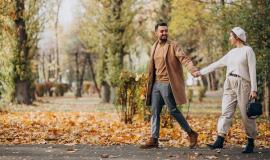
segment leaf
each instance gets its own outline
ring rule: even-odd
[[[218,159],[218,157],[213,155],[214,156],[207,156],[204,158],[209,159]]]
[[[109,155],[107,154],[103,154],[99,157],[104,158],[109,158]]]

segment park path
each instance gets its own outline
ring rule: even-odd
[[[241,154],[241,148],[232,147],[234,148],[227,147],[222,150],[210,150],[206,148],[189,149],[184,147],[182,148],[163,148],[144,150],[138,148],[140,147],[133,145],[119,145],[107,146],[85,145],[52,145],[48,144],[38,145],[32,145],[0,145],[0,160],[66,160],[99,160],[103,159],[118,160],[180,160],[213,160],[217,159],[228,160],[270,160],[270,151],[266,149],[258,149],[255,153],[251,154]]]

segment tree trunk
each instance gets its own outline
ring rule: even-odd
[[[114,103],[116,96],[116,87],[111,86],[110,89],[110,103]]]
[[[93,66],[93,63],[90,55],[88,55],[88,61],[91,73],[91,75],[93,79],[95,87],[98,93],[99,98],[101,98],[101,96],[100,89],[99,89],[97,84],[96,77]]]
[[[217,90],[218,86],[218,82],[215,75],[215,72],[213,72],[209,74],[207,78],[208,88],[208,90],[215,91],[213,90]]]
[[[56,71],[56,82],[58,79],[61,83],[62,79],[62,78],[60,74],[60,65],[59,61],[60,63],[59,56],[59,46],[58,42],[59,44],[58,31],[58,26],[59,16],[60,8],[62,1],[63,0],[59,0],[58,2],[57,0],[57,6],[56,17],[55,26],[55,30],[56,46],[56,64],[57,62],[56,68],[57,66]]]
[[[269,113],[270,103],[270,96],[269,98],[270,94],[269,96],[270,92],[270,84],[268,80],[268,82],[266,81],[264,85],[264,112],[267,117],[269,117]]]
[[[79,83],[79,88],[77,88],[77,93],[80,93],[78,94],[79,96],[77,97],[82,97],[82,91],[84,78],[86,65],[87,61],[87,59],[86,57],[82,67],[82,73],[81,71],[80,79],[78,83]]]
[[[211,85],[210,83],[211,87],[211,90],[217,90],[217,87],[218,83],[216,78],[216,74],[215,71],[211,73],[210,72],[211,81]]]
[[[208,82],[208,78],[205,76],[201,76],[202,84],[202,85],[204,88],[208,88],[209,84]]]
[[[42,73],[43,71],[42,75],[43,73],[44,82],[46,82],[47,81],[45,69],[45,53],[43,53],[42,56],[42,63],[41,61],[42,65]]]
[[[30,91],[30,85],[28,81],[20,81],[16,83],[15,88],[15,102],[19,103],[20,104],[26,104],[28,105],[32,103],[32,101]]]
[[[101,92],[102,102],[107,103],[111,102],[110,101],[110,88],[109,84],[105,81],[103,81],[101,85],[102,85],[101,88]]]
[[[79,80],[79,55],[78,50],[75,54],[75,68],[76,82],[76,86],[75,97],[80,97],[81,96],[78,88],[79,88],[79,82],[78,84]]]
[[[24,0],[16,0],[16,8],[15,17],[16,15],[15,24],[15,28],[17,32],[17,50],[15,54],[19,54],[15,58],[20,62],[16,62],[19,64],[15,64],[13,65],[18,65],[20,66],[22,70],[27,70],[30,64],[29,63],[28,57],[29,51],[29,47],[27,47],[27,35],[24,17],[23,18],[25,9],[24,5]],[[30,80],[22,80],[18,77],[14,78],[15,84],[15,91],[14,100],[18,103],[28,104],[28,105],[32,103],[34,97],[31,97],[31,92],[30,88],[31,84]],[[19,76],[20,73],[15,73]]]
[[[207,88],[210,92],[211,88],[211,84],[210,75],[208,73],[206,80],[207,78],[207,85],[208,83]]]

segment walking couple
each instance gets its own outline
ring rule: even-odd
[[[224,84],[224,88],[222,102],[222,112],[217,125],[218,134],[217,138],[213,144],[207,144],[212,149],[223,148],[224,140],[227,133],[231,125],[233,116],[237,105],[239,106],[244,126],[247,136],[247,144],[242,153],[249,153],[253,152],[254,146],[254,139],[257,134],[255,119],[249,119],[246,114],[246,106],[249,100],[249,99],[256,98],[257,85],[256,80],[256,59],[252,48],[246,45],[246,33],[242,28],[238,27],[233,28],[230,32],[229,42],[235,47],[219,60],[200,70],[197,69],[193,64],[190,58],[186,56],[181,47],[178,46],[176,42],[168,40],[168,27],[166,23],[158,23],[155,27],[155,33],[158,39],[152,47],[148,74],[149,78],[146,101],[146,105],[151,106],[152,117],[151,118],[151,139],[139,148],[143,149],[154,148],[158,148],[158,143],[160,124],[160,115],[163,105],[167,106],[171,115],[174,117],[181,127],[188,135],[190,143],[190,148],[193,148],[197,145],[198,133],[193,130],[182,114],[177,108],[177,104],[180,105],[186,103],[185,88],[182,65],[182,63],[195,78],[213,71],[218,68],[225,66],[227,67],[226,79]]]

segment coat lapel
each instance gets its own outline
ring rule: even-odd
[[[154,62],[154,56],[155,52],[158,42],[159,41],[156,41],[153,46],[151,50],[150,64],[151,65],[149,69],[152,70],[153,70]]]
[[[154,55],[158,42],[159,41],[156,41],[153,46],[151,50],[151,61],[153,59]]]

